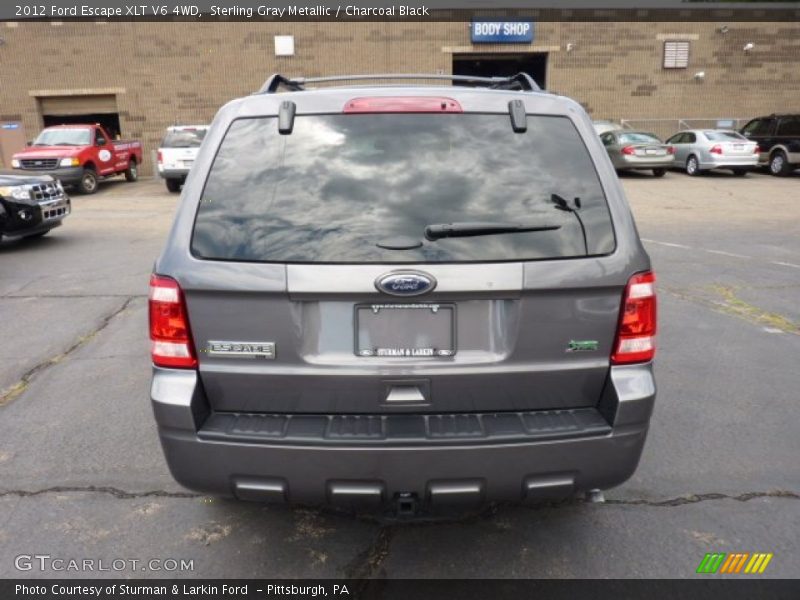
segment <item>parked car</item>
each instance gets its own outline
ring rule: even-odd
[[[136,181],[138,177],[138,169],[142,162],[142,143],[135,140],[113,140],[100,124],[75,124],[49,127],[44,129],[28,148],[13,155],[11,163],[15,171],[26,174],[47,174],[60,181],[64,186],[76,186],[83,194],[94,194],[97,190],[99,180],[123,174],[127,181]]]
[[[739,132],[749,139],[758,143],[760,150],[760,164],[767,165],[771,174],[779,176],[785,176],[800,167],[800,114],[790,114],[774,115],[757,118],[749,121]]]
[[[594,120],[593,125],[595,130],[598,135],[611,131],[618,131],[624,129],[622,125],[618,123],[608,120]]]
[[[39,237],[45,235],[52,229],[61,225],[64,218],[70,214],[71,202],[60,183],[49,176],[24,176],[0,174],[0,237]]]
[[[152,373],[151,399],[170,473],[184,486],[212,494],[261,501],[391,506],[401,515],[458,502],[537,500],[619,485],[632,475],[640,458],[656,393],[652,368],[656,327],[655,280],[620,183],[584,110],[572,99],[541,92],[531,78],[522,74],[504,79],[430,75],[430,79],[465,80],[484,88],[411,84],[397,86],[363,85],[377,76],[348,77],[356,86],[324,87],[342,78],[269,79],[260,92],[228,103],[216,115],[187,180],[173,226],[151,276],[149,302]]]
[[[158,174],[165,179],[166,186],[169,191],[175,193],[179,192],[194,162],[200,147],[208,129],[208,125],[194,125],[190,126],[173,126],[168,128],[157,152]]]
[[[674,166],[685,170],[687,174],[693,176],[712,169],[731,169],[736,176],[745,176],[747,172],[758,165],[759,149],[758,145],[736,132],[727,130],[706,130],[696,129],[679,132],[668,139],[666,143],[674,147]]]
[[[654,176],[661,177],[665,175],[666,169],[672,165],[674,148],[667,144],[662,143],[658,137],[651,133],[636,131],[623,130],[606,132],[600,136],[602,142],[614,167],[617,171],[638,170],[652,170]]]

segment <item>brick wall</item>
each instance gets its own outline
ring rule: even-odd
[[[143,139],[147,156],[157,146],[164,128],[178,120],[185,123],[209,121],[222,103],[257,89],[272,71],[304,76],[372,72],[451,72],[453,52],[515,52],[536,50],[549,52],[547,87],[580,100],[595,118],[627,119],[697,117],[747,117],[764,113],[800,110],[800,25],[789,23],[728,23],[729,33],[721,34],[717,23],[537,23],[534,45],[470,45],[468,23],[51,23],[0,23],[0,107],[0,120],[22,120],[30,138],[42,127],[34,90],[96,90],[116,88],[123,135]],[[691,40],[689,69],[662,69],[663,38],[674,33]],[[295,35],[295,57],[274,57],[273,35]],[[705,81],[697,82],[692,75],[699,70],[706,73]],[[748,41],[756,45],[751,53],[741,50]],[[575,45],[571,52],[565,51],[568,43]],[[143,171],[151,172],[148,160]]]

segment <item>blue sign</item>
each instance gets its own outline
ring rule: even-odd
[[[533,22],[527,21],[507,21],[473,20],[471,27],[471,41],[474,43],[529,43],[533,42],[534,32]]]
[[[5,130],[10,130],[17,129],[21,126],[20,125],[19,123],[6,123],[2,124],[1,128]]]

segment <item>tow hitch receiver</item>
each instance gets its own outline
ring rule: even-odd
[[[406,492],[402,492],[395,495],[395,512],[398,517],[411,517],[415,516],[418,510],[418,499],[416,493]]]

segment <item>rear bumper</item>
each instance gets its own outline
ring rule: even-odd
[[[616,168],[622,170],[634,169],[650,170],[648,169],[668,168],[672,166],[674,161],[673,155],[668,155],[660,157],[641,157],[622,155]]]
[[[60,180],[63,185],[77,185],[82,179],[84,172],[84,168],[80,166],[78,167],[64,167],[45,171],[25,169],[14,169],[15,173],[30,175],[50,175],[53,179]]]
[[[189,172],[189,168],[164,168],[161,166],[159,166],[158,171],[159,176],[164,179],[170,179],[185,180]]]
[[[720,158],[713,157],[709,160],[700,163],[700,168],[704,170],[719,168],[746,168],[753,169],[758,166],[758,155],[754,154],[753,155],[736,157],[727,156],[719,157]]]
[[[369,417],[343,417],[347,422],[359,424],[348,434],[332,436],[330,425],[317,434],[311,424],[315,416],[303,421],[300,435],[291,434],[286,418],[279,416],[253,417],[264,426],[237,426],[235,415],[210,413],[195,372],[154,368],[151,399],[165,456],[174,478],[185,487],[205,493],[249,500],[310,504],[383,505],[407,493],[426,506],[493,501],[522,501],[565,497],[577,491],[618,486],[633,474],[640,458],[655,397],[655,385],[650,364],[612,368],[602,399],[596,408],[572,411],[527,413],[518,429],[487,426],[490,420],[514,421],[510,412],[484,416],[480,432],[461,437],[465,428],[458,425],[442,439],[431,439],[431,427],[419,434],[405,428],[396,436],[368,426]],[[447,422],[468,420],[475,415],[448,416]],[[584,415],[570,421],[566,412]],[[551,419],[552,426],[540,426],[545,418]],[[376,420],[385,423],[389,416],[384,415]],[[325,417],[332,424],[337,418]]]

